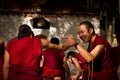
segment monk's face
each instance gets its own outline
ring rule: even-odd
[[[79,24],[78,30],[78,34],[81,40],[85,43],[89,42],[91,40],[92,34],[92,30],[88,29],[90,30],[88,30],[86,25],[84,24],[80,25]]]

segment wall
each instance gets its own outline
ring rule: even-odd
[[[77,28],[80,22],[85,20],[89,20],[90,21],[94,24],[96,32],[96,33],[100,34],[99,21],[99,19],[95,16],[90,17],[90,16],[74,15],[41,15],[46,18],[49,22],[50,20],[50,29],[36,29],[31,26],[30,19],[34,18],[31,16],[26,16],[23,14],[0,14],[0,37],[3,37],[6,43],[9,39],[10,39],[16,36],[17,36],[18,28],[21,24],[28,24],[34,32],[35,35],[39,34],[43,34],[47,36],[49,37],[47,38],[51,38],[52,36],[56,36],[61,40],[59,41],[63,42],[65,41],[64,36],[68,35],[72,35],[73,36],[77,39],[79,39],[77,33]],[[85,45],[82,42],[83,46]]]

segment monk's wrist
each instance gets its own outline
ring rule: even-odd
[[[77,46],[80,44],[78,43],[75,44],[77,45],[74,46],[77,50]]]

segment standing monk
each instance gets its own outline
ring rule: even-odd
[[[95,35],[95,31],[93,25],[88,21],[83,21],[85,22],[81,22],[78,28],[78,34],[81,40],[85,43],[87,43],[88,41],[89,45],[88,50],[86,50],[83,48],[82,47],[80,44],[76,45],[77,50],[78,50],[80,55],[89,63],[90,67],[90,79],[93,80],[117,80],[116,67],[115,67],[113,62],[112,59],[110,52],[111,48],[110,44],[107,41],[107,40],[101,37],[96,34]]]
[[[4,80],[41,80],[40,77],[40,70],[39,72],[40,64],[41,52],[43,47],[47,47],[52,49],[65,50],[72,46],[73,46],[77,43],[72,39],[73,38],[67,37],[67,42],[65,44],[57,45],[50,43],[47,39],[43,37],[39,38],[35,37],[34,36],[33,32],[28,25],[24,24],[19,27],[18,37],[17,35],[17,37],[12,39],[9,41],[8,42],[6,46],[5,54],[4,59],[3,71],[4,75]]]

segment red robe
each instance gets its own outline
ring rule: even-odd
[[[65,78],[65,71],[63,66],[63,62],[64,52],[58,51],[47,49],[43,51],[44,61],[43,75],[43,77],[47,77],[52,79],[54,76],[59,76],[63,78]]]
[[[107,41],[101,37],[97,35],[93,43],[92,42],[92,46],[91,50],[95,48],[97,45],[101,44],[105,46],[106,51],[99,56],[95,59],[94,58],[93,65],[93,71],[92,69],[92,65],[90,62],[91,76],[92,80],[117,80],[117,73],[116,68],[113,62],[113,59],[112,59],[110,51],[111,51],[111,47]]]
[[[1,58],[0,61],[0,80],[3,80],[3,58]]]
[[[119,64],[120,66],[120,44],[116,47],[112,47],[112,56],[114,60],[114,62],[118,68]]]
[[[9,52],[10,56],[10,69],[9,80],[39,80],[39,64],[41,52],[42,48],[40,40],[34,37],[32,38],[25,37],[19,40],[16,38],[9,41],[6,46],[6,50]]]

